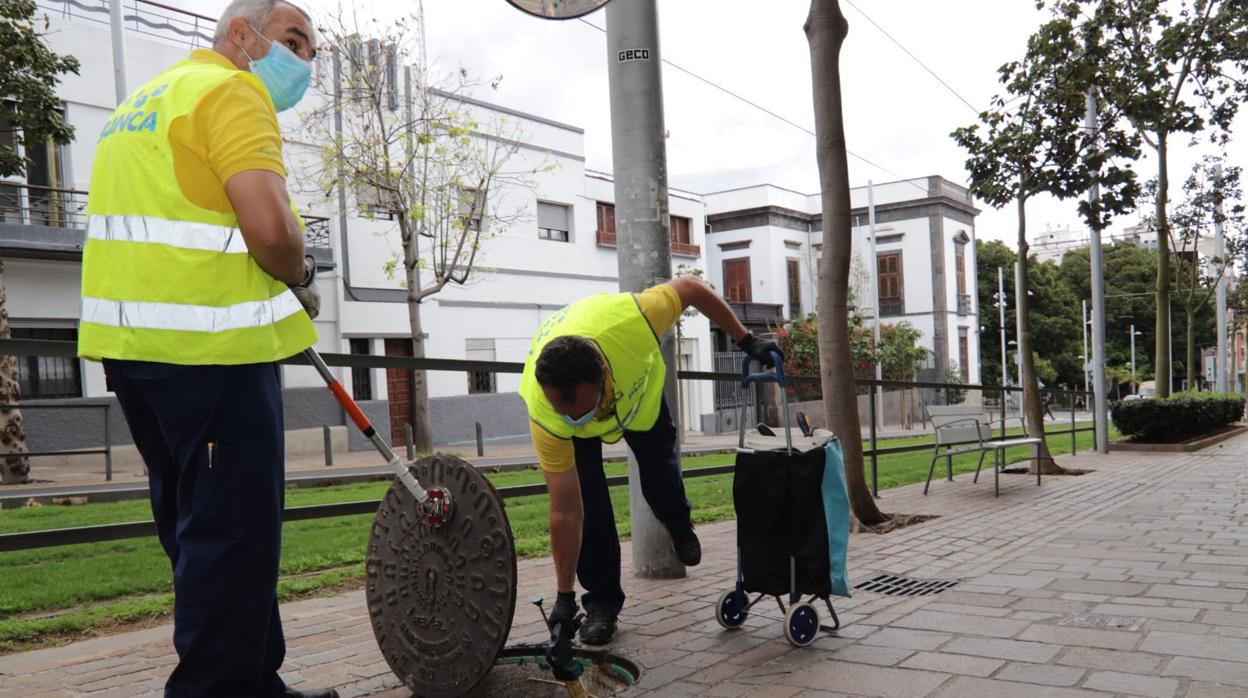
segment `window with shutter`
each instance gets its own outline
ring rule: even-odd
[[[878,285],[880,316],[904,314],[903,282],[900,252],[892,252],[877,255],[878,275]]]
[[[540,239],[568,242],[570,238],[569,214],[570,208],[564,205],[542,202],[538,202],[538,235]]]
[[[728,300],[742,302],[751,302],[750,260],[746,258],[728,260],[723,261],[723,271],[725,290],[725,296]]]

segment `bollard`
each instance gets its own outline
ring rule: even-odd
[[[332,442],[331,431],[329,425],[323,425],[323,445],[325,462],[326,466],[333,466]]]
[[[104,404],[104,431],[105,451],[106,481],[112,481],[112,462],[111,443],[109,422],[110,414],[110,404]]]
[[[406,452],[406,456],[409,461],[415,461],[415,452],[413,442],[413,432],[411,424],[409,423],[404,425]]]
[[[477,454],[478,457],[484,457],[483,438],[483,432],[481,423],[479,422],[474,422],[475,426],[475,431]]]

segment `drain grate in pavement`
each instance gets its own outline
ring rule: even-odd
[[[910,578],[896,575],[882,574],[855,585],[856,589],[864,590],[891,596],[925,596],[938,594],[955,586],[960,582],[954,580],[927,580]]]

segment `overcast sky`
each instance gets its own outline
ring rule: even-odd
[[[579,21],[552,21],[529,17],[502,0],[424,0],[428,56],[442,70],[464,69],[480,77],[504,76],[498,90],[479,89],[475,96],[583,128],[588,168],[610,171],[611,161],[605,34]],[[948,133],[975,120],[975,111],[944,87],[847,2],[840,3],[851,27],[841,57],[846,134],[850,150],[888,170],[880,170],[850,156],[851,185],[937,174],[965,184],[964,156]],[[813,128],[809,51],[802,28],[809,6],[808,0],[659,0],[662,57],[808,128]],[[663,74],[670,185],[699,193],[768,182],[810,194],[819,190],[812,136],[666,65]],[[853,0],[881,26],[978,109],[998,91],[996,68],[1021,54],[1026,38],[1046,17],[1031,0]],[[1074,203],[1038,199],[1029,206],[1029,229],[1080,224]],[[976,226],[979,238],[1016,239],[1015,211],[1010,207],[998,212],[984,206]],[[1180,183],[1197,156],[1180,136],[1172,157],[1171,180]],[[1243,134],[1231,157],[1242,164],[1248,157],[1248,134]],[[217,0],[189,1],[214,16],[227,4]],[[1136,166],[1146,177],[1154,174],[1155,164],[1148,158]],[[604,10],[585,19],[604,28]],[[414,1],[396,11],[416,11]],[[1136,222],[1133,214],[1113,227]],[[1238,127],[1248,126],[1248,116],[1241,114]]]

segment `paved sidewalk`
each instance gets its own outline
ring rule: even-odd
[[[657,697],[704,696],[765,698],[1013,696],[1067,697],[1116,695],[1206,698],[1248,696],[1248,435],[1198,454],[1087,454],[1059,459],[1068,466],[1095,469],[1083,477],[1049,477],[1040,488],[1028,476],[1003,476],[1002,497],[994,500],[990,481],[934,482],[931,496],[922,497],[920,484],[886,491],[880,505],[887,511],[940,514],[940,518],[886,535],[855,534],[850,542],[850,579],[860,582],[880,572],[961,581],[958,587],[937,596],[898,599],[861,591],[837,604],[844,628],[801,650],[787,645],[779,621],[752,616],[741,631],[723,631],[713,619],[712,603],[732,582],[735,566],[733,521],[700,527],[706,561],[680,581],[626,580],[630,598],[614,648],[644,666],[643,681],[626,695]],[[0,696],[156,696],[172,664],[169,625],[0,659]],[[361,592],[288,604],[283,608],[289,648],[285,674],[291,682],[338,686],[345,696],[406,697],[375,648]],[[535,642],[544,636],[539,616],[525,601],[534,594],[550,595],[553,572],[548,558],[520,562],[520,595],[511,642]]]

